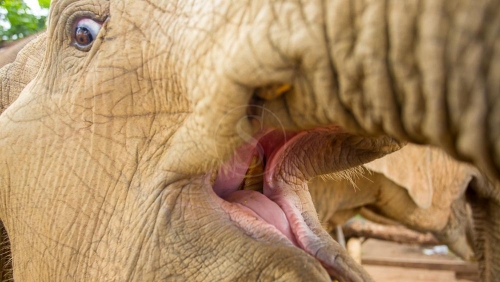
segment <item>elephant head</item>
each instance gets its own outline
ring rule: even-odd
[[[495,19],[495,3],[477,4],[471,0],[457,5],[442,1],[404,3],[383,1],[356,4],[349,1],[234,1],[159,0],[153,1],[57,0],[52,3],[47,31],[24,49],[16,61],[0,71],[2,109],[7,108],[0,117],[0,215],[11,239],[15,279],[23,281],[92,280],[330,280],[329,275],[348,281],[369,280],[365,272],[343,253],[320,226],[306,184],[313,176],[346,170],[399,149],[402,144],[385,135],[441,145],[454,154],[473,161],[495,174],[499,164],[496,151],[498,86],[495,79],[500,60],[493,59],[497,24],[468,23],[482,13]]]

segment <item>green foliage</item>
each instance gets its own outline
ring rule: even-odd
[[[45,28],[46,18],[45,16],[39,16],[33,15],[33,13],[23,0],[0,0],[0,22],[10,24],[9,28],[0,25],[0,44],[5,41],[15,40],[35,33]],[[43,8],[48,8],[50,4],[50,0],[39,0],[39,5]]]
[[[48,9],[50,5],[50,0],[38,0],[38,2],[41,8]]]

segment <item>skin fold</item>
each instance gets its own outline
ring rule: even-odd
[[[500,154],[497,144],[499,129],[498,78],[500,61],[495,48],[498,36],[498,1],[479,3],[471,0],[450,3],[445,1],[239,1],[154,1],[54,0],[51,7],[47,31],[28,44],[13,63],[0,69],[0,216],[11,241],[15,281],[168,281],[330,281],[331,277],[344,281],[371,281],[367,274],[334,242],[320,224],[306,183],[315,176],[349,169],[400,149],[405,140],[438,145],[453,155],[478,165],[492,178],[498,177]],[[272,168],[267,168],[263,194],[285,212],[299,246],[234,203],[221,199],[213,190],[212,175],[240,148],[266,130],[281,130],[286,138],[290,135],[305,137],[280,150]],[[74,35],[83,19],[98,29],[89,47],[78,45]],[[481,201],[492,198],[490,193],[470,195]]]

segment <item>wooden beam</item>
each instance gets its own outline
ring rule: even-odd
[[[409,259],[401,258],[379,257],[362,257],[362,264],[365,265],[388,266],[397,267],[412,268],[432,270],[444,270],[453,271],[459,274],[478,274],[478,268],[476,263],[459,261],[454,261],[430,259],[415,259],[417,258]]]

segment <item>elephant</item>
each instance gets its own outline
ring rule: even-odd
[[[364,165],[368,172],[355,178],[331,180],[319,177],[312,180],[308,186],[321,222],[329,223],[330,233],[336,225],[341,225],[355,215],[360,213],[368,218],[379,222],[388,219],[393,223],[400,223],[411,229],[426,232],[430,232],[441,242],[447,245],[456,254],[466,260],[474,260],[474,225],[472,221],[472,215],[467,205],[466,191],[473,178],[481,177],[479,171],[470,165],[453,160],[441,150],[427,146],[409,144],[399,151]],[[494,265],[498,262],[490,260],[486,265]],[[478,252],[484,254],[484,249]]]
[[[4,226],[0,223],[0,281],[12,281],[12,268],[10,250],[10,244]],[[18,53],[22,49],[38,35],[31,35],[24,38],[11,42],[6,43],[0,47],[0,68],[14,61]]]
[[[207,280],[228,281],[243,280],[372,281],[368,274],[346,254],[321,226],[308,189],[307,182],[319,175],[341,174],[399,149],[408,141],[437,145],[456,158],[474,163],[492,178],[497,178],[500,167],[498,81],[500,61],[497,53],[498,1],[349,1],[252,0],[244,1],[151,0],[147,1],[85,0],[53,0],[46,31],[26,46],[12,63],[0,69],[0,216],[11,242],[14,280],[24,281],[108,281]],[[497,194],[474,194],[478,203]],[[499,212],[492,204],[490,212]]]
[[[452,160],[438,150],[426,147],[426,152],[410,147],[404,151],[409,151],[410,159],[401,157],[402,152],[397,152],[382,159],[377,160],[364,165],[369,169],[383,174],[399,185],[409,187],[408,192],[419,206],[423,207],[430,206],[431,210],[433,205],[438,208],[446,208],[450,203],[450,199],[456,199],[451,205],[452,215],[448,223],[453,227],[444,229],[436,236],[447,243],[458,253],[460,246],[465,247],[464,238],[460,239],[459,235],[465,233],[468,242],[472,243],[476,259],[479,263],[479,270],[481,281],[494,281],[500,272],[500,265],[498,258],[498,242],[500,242],[500,225],[498,221],[500,202],[500,181],[491,178],[482,171],[473,166]],[[430,175],[431,182],[433,192],[428,192],[432,189],[415,188],[427,186],[417,179],[424,179],[424,173]],[[473,220],[473,230],[469,229],[470,223],[464,207],[464,200],[471,207]],[[406,174],[401,166],[410,167],[415,173]],[[462,193],[465,186],[465,197],[460,196],[457,200],[453,195],[458,195]],[[436,190],[447,188],[448,192],[440,192]],[[446,177],[433,177],[437,174],[446,175]],[[431,216],[436,217],[439,213],[435,212]],[[427,190],[427,192],[417,192],[420,190]]]
[[[351,217],[359,212],[376,220],[400,223],[414,230],[432,232],[438,240],[448,245],[454,253],[467,260],[478,260],[481,281],[494,281],[500,271],[500,265],[497,258],[500,229],[496,212],[496,208],[500,206],[498,200],[499,182],[491,179],[475,167],[452,159],[442,151],[432,147],[409,144],[400,150],[362,166],[370,173],[346,179],[327,179],[320,177],[311,180],[308,186],[320,220],[328,225],[330,233],[333,224],[342,224]]]

